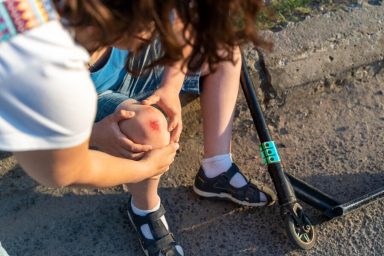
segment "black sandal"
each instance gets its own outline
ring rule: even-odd
[[[143,251],[146,256],[184,256],[181,246],[177,244],[172,233],[170,233],[163,223],[160,218],[165,215],[165,211],[164,206],[160,205],[160,209],[145,216],[139,216],[133,213],[131,203],[132,198],[129,199],[127,213],[128,211],[128,216],[132,225],[135,229],[138,234]],[[141,230],[141,226],[147,224],[148,224],[154,239],[148,239],[142,234]],[[179,250],[176,250],[178,246]]]
[[[250,206],[269,206],[273,204],[276,200],[276,196],[274,192],[269,187],[262,185],[257,186],[250,181],[249,180],[245,186],[238,188],[234,187],[229,183],[233,176],[239,173],[245,178],[239,169],[236,164],[233,163],[231,167],[225,172],[213,178],[208,178],[205,174],[203,169],[201,167],[195,179],[193,189],[195,193],[203,197],[222,199],[226,199],[241,205]],[[260,198],[260,192],[265,193],[267,200],[263,202]]]

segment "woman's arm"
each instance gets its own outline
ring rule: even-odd
[[[163,173],[168,170],[169,166],[173,161],[179,145],[172,143],[165,147],[160,149],[156,149],[149,152],[139,161],[135,161],[111,156],[102,152],[88,149],[88,140],[80,145],[66,149],[17,152],[14,153],[15,157],[28,174],[38,182],[44,185],[56,187],[60,187],[73,185],[77,186],[108,187],[126,183],[136,183],[143,180]]]
[[[90,139],[90,145],[105,152],[114,156],[126,158],[131,159],[136,159],[137,154],[141,154],[148,151],[152,149],[152,145],[144,145],[135,143],[124,134],[121,131],[119,123],[132,118],[136,116],[134,111],[128,111],[121,109],[114,112],[93,125],[92,131]],[[128,101],[133,103],[135,101],[129,100]]]

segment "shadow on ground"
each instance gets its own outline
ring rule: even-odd
[[[125,209],[128,195],[119,188],[104,190],[49,189],[38,186],[16,166],[13,170],[8,171],[1,179],[0,220],[0,240],[10,255],[84,255],[141,255],[139,244],[133,229],[129,224],[125,214]],[[228,202],[202,199],[195,195],[189,186],[160,188],[160,194],[166,209],[169,223],[188,255],[280,255],[292,253],[295,249],[287,239],[279,213],[279,206],[252,209],[245,207],[238,207]],[[384,174],[367,175],[363,173],[358,175],[322,176],[318,175],[307,177],[307,181],[313,181],[317,184],[323,184],[334,195],[351,187],[369,189],[383,183]],[[309,215],[316,219],[320,213],[305,206]],[[321,229],[326,228],[327,224],[323,224]],[[342,180],[342,187],[337,181]],[[357,190],[356,195],[360,194],[361,190]]]

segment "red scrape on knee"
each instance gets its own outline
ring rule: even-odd
[[[160,131],[160,126],[159,121],[155,120],[153,120],[149,122],[150,128],[155,131]]]

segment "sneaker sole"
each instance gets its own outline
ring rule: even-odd
[[[269,206],[268,202],[254,203],[252,203],[241,201],[233,197],[230,194],[226,193],[222,193],[218,194],[216,193],[206,192],[199,190],[194,184],[193,188],[194,192],[200,196],[208,198],[225,199],[229,200],[233,202],[244,206],[259,207],[265,206]]]

